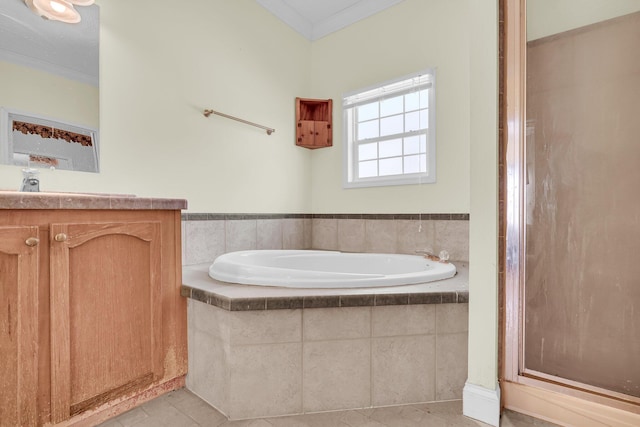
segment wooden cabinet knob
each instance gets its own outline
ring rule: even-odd
[[[32,247],[37,246],[39,243],[39,239],[35,237],[29,237],[31,238],[27,238],[25,242],[26,245]]]
[[[56,235],[55,234],[54,240],[58,242],[63,242],[67,240],[67,235],[64,233],[60,233]]]

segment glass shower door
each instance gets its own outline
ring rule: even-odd
[[[525,256],[523,310],[524,333],[521,365],[522,375],[550,381],[640,404],[640,11],[640,1],[622,3],[605,0],[585,22],[558,23],[558,2],[529,0],[527,6],[526,126],[525,181]]]

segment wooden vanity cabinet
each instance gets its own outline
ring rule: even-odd
[[[22,346],[11,346],[4,325],[0,337],[1,351],[11,357],[28,356],[24,365],[18,362],[14,372],[28,371],[26,382],[7,383],[8,392],[19,387],[17,399],[8,400],[2,395],[0,406],[0,419],[4,419],[3,412],[24,405],[17,414],[27,417],[24,422],[9,425],[33,425],[54,424],[86,418],[86,414],[97,413],[176,378],[183,378],[186,373],[186,303],[179,290],[181,281],[180,210],[101,210],[4,210],[0,223],[0,236],[12,236],[0,242],[0,263],[3,272],[2,293],[16,301],[18,326],[22,333],[18,339]],[[26,245],[27,235],[41,239],[35,247]],[[11,280],[5,283],[5,264]],[[24,287],[17,279],[30,281]],[[26,275],[18,274],[19,269],[26,271]],[[16,258],[13,253],[25,254]]]
[[[50,224],[50,298],[51,346],[51,413],[52,421],[59,422],[109,401],[115,396],[147,386],[160,379],[163,373],[161,287],[160,222],[140,222],[124,223],[98,223]]]
[[[38,332],[37,314],[38,260],[38,227],[21,226],[23,227],[0,227],[0,426],[5,427],[36,425],[37,419],[37,407],[36,403],[38,376],[37,342]]]

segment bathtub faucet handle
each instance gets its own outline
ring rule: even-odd
[[[440,251],[439,255],[437,256],[427,251],[423,250],[416,250],[415,253],[421,255],[430,260],[444,263],[448,263],[449,257],[449,253],[445,250]]]

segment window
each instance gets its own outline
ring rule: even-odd
[[[344,133],[344,188],[429,183],[435,182],[435,69],[431,69],[372,87],[343,95]]]

